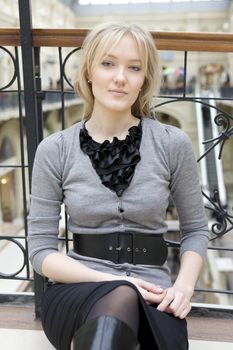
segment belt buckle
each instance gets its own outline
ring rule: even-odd
[[[167,247],[162,235],[144,235],[139,233],[131,232],[123,232],[125,233],[117,232],[115,242],[116,242],[115,249],[115,260],[118,264],[127,262],[134,265],[139,264],[163,265],[167,258]]]

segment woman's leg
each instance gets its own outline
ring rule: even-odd
[[[97,303],[93,306],[86,319],[86,323],[87,322],[92,319],[102,315],[106,315],[114,317],[120,320],[128,325],[134,332],[136,336],[138,332],[139,320],[139,312],[138,297],[136,292],[132,287],[125,285],[121,285],[123,286],[119,286],[113,290],[97,301]]]
[[[75,334],[71,345],[71,349],[76,350],[80,349],[87,350],[91,349],[96,350],[133,350],[137,348],[137,337],[139,322],[139,312],[138,297],[136,291],[128,285],[123,285],[117,287],[98,300],[92,308],[86,318],[85,323]]]
[[[142,350],[156,350],[157,347],[155,341],[157,338],[152,335],[151,323],[148,319],[148,307],[142,303],[140,295],[138,295],[136,288],[128,282],[122,281],[116,281],[112,282],[95,282],[67,284],[55,284],[49,287],[44,294],[42,306],[42,314],[41,318],[44,331],[50,341],[57,350],[70,350],[70,344],[76,333],[84,326],[102,317],[97,315],[105,315],[105,324],[115,324],[115,320],[119,320],[118,325],[115,329],[120,331],[124,328],[123,325],[127,327],[123,333],[127,337],[121,343],[125,343],[125,340],[132,340],[133,343],[138,340],[141,345]],[[139,330],[137,340],[136,335],[139,323]],[[95,326],[102,323],[97,321]],[[130,350],[129,346],[126,350]],[[155,320],[156,323],[160,320]],[[159,348],[165,350],[161,347]]]

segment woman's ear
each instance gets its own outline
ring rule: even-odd
[[[92,79],[91,80],[91,75],[89,73],[87,76],[87,82],[90,83],[91,83]]]

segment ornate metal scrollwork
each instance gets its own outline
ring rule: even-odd
[[[62,64],[62,73],[65,80],[69,86],[73,89],[74,89],[74,86],[72,85],[67,77],[65,70],[65,68],[69,58],[76,52],[80,50],[82,48],[75,48],[77,49],[73,49],[71,52],[70,51],[67,55],[64,60]]]
[[[0,50],[2,50],[6,52],[10,57],[13,63],[14,70],[12,78],[10,80],[5,86],[1,87],[0,86],[0,91],[2,91],[6,89],[12,85],[16,79],[17,75],[17,68],[16,68],[17,66],[16,61],[13,55],[9,50],[4,47],[0,46]]]
[[[233,229],[233,216],[228,213],[223,207],[220,202],[218,190],[213,191],[213,197],[211,198],[208,196],[202,191],[203,196],[209,201],[211,205],[206,205],[205,208],[209,209],[212,213],[213,218],[216,220],[211,227],[211,231],[216,236],[210,239],[211,241],[216,239],[217,238],[221,237]]]
[[[15,239],[11,237],[4,236],[0,236],[0,241],[5,240],[6,240],[17,245],[18,248],[22,251],[23,255],[23,263],[21,267],[16,271],[10,274],[7,274],[3,272],[0,272],[0,278],[12,278],[16,276],[25,268],[26,264],[27,257],[26,250],[20,242],[19,242]]]
[[[221,159],[223,148],[225,144],[225,143],[233,134],[233,127],[230,122],[232,120],[233,122],[233,117],[226,112],[217,107],[214,106],[206,102],[204,102],[196,98],[192,98],[184,97],[186,98],[181,98],[171,99],[171,100],[160,103],[159,104],[152,107],[152,110],[161,106],[172,103],[177,102],[185,102],[183,101],[190,102],[199,103],[205,106],[210,108],[214,108],[218,113],[215,117],[214,120],[215,124],[224,129],[218,137],[203,141],[202,144],[214,143],[198,158],[198,162],[208,154],[215,147],[220,143],[221,143],[218,159]]]
[[[233,121],[233,117],[226,112],[217,107],[212,105],[197,98],[180,97],[180,98],[173,99],[166,101],[154,106],[152,109],[154,109],[164,105],[176,102],[184,101],[189,102],[199,103],[209,108],[214,108],[218,112],[214,119],[215,124],[222,129],[221,133],[217,137],[201,142],[204,144],[211,144],[211,146],[201,155],[197,161],[198,162],[202,159],[212,150],[219,144],[221,144],[219,152],[218,159],[221,159],[223,150],[225,143],[233,134],[233,126],[231,126],[231,121]],[[211,199],[206,193],[202,192],[203,196],[209,201],[210,205],[206,205],[205,208],[211,211],[214,218],[215,216],[216,222],[211,226],[211,230],[214,236],[210,240],[212,241],[224,235],[233,229],[233,216],[228,213],[223,207],[220,202],[218,192],[219,191],[215,190]],[[166,240],[167,244],[174,247],[179,247],[181,243],[173,241]]]
[[[223,148],[225,143],[233,134],[233,126],[230,125],[230,119],[233,120],[233,118],[227,114],[222,112],[220,113],[219,113],[215,116],[214,120],[217,126],[225,128],[222,132],[218,137],[203,141],[202,143],[204,144],[213,143],[206,151],[198,160],[199,161],[204,157],[216,146],[220,143],[221,143],[218,159],[221,159],[222,153]]]

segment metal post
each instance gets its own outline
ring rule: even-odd
[[[39,138],[38,115],[37,103],[36,98],[36,83],[35,64],[34,60],[35,56],[35,51],[32,44],[32,35],[31,4],[31,0],[18,0],[21,38],[22,58],[23,71],[24,91],[25,114],[27,143],[28,160],[29,170],[29,183],[31,188],[31,177],[34,158],[37,146],[40,140]],[[35,273],[34,283],[35,289],[35,308],[36,318],[40,317],[41,301],[44,289],[44,281],[42,277]]]
[[[38,136],[40,142],[43,138],[43,118],[42,101],[45,97],[45,94],[41,89],[40,61],[40,47],[36,47],[34,48],[35,68],[35,78],[36,90],[37,110],[37,120]]]
[[[36,120],[37,118],[37,108],[35,96],[36,87],[35,82],[35,72],[34,53],[34,49],[32,45],[31,22],[31,0],[18,0],[19,8],[20,30],[21,37],[22,59],[23,69],[24,91],[25,113],[26,126],[27,142],[28,151],[29,173],[29,180],[31,186],[31,177],[32,167],[36,149],[39,141],[38,136],[38,132]]]

